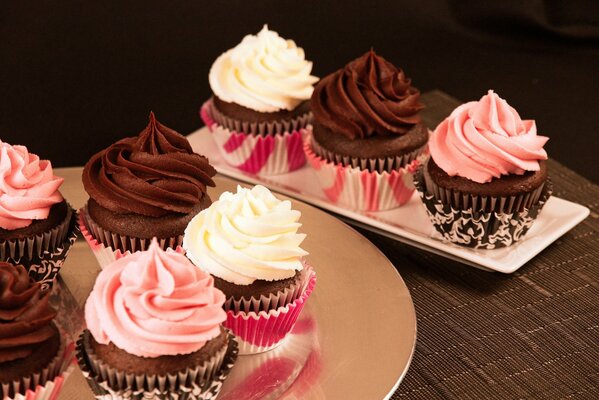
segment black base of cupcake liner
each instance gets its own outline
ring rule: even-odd
[[[191,382],[177,385],[176,389],[159,390],[157,381],[152,388],[146,387],[141,389],[123,388],[104,380],[94,372],[90,359],[85,349],[84,335],[90,331],[85,331],[77,341],[76,354],[78,364],[96,399],[112,399],[135,400],[155,399],[162,400],[211,400],[216,399],[238,356],[238,344],[234,336],[228,330],[228,345],[224,358],[216,375],[212,380],[201,385]],[[167,380],[177,380],[177,376],[168,375]]]
[[[552,192],[552,184],[549,179],[544,186],[537,203],[528,208],[524,208],[519,211],[508,212],[480,211],[472,208],[460,209],[444,203],[426,190],[423,167],[416,171],[414,178],[414,184],[419,193],[428,215],[435,229],[448,241],[459,245],[476,249],[496,249],[509,246],[522,239],[526,234],[535,221]]]
[[[35,281],[40,282],[43,291],[51,289],[54,282],[72,246],[76,240],[79,232],[77,212],[72,208],[69,214],[70,218],[63,228],[58,229],[61,230],[66,229],[64,241],[58,245],[53,247],[49,247],[39,253],[35,253],[28,257],[26,256],[15,258],[8,256],[2,260],[15,265],[21,264],[27,269],[30,277]]]

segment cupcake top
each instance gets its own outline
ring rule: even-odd
[[[205,156],[194,153],[187,139],[182,135],[158,122],[151,112],[148,125],[138,136],[125,138],[92,156],[84,168],[82,179],[85,189],[92,198],[103,207],[116,213],[125,214],[130,213],[153,217],[158,217],[171,213],[187,214],[193,210],[207,193],[207,186],[215,186],[212,177],[217,173]]]
[[[423,107],[419,102],[420,91],[411,85],[411,80],[405,76],[403,71],[370,50],[341,69],[323,78],[316,86],[311,101],[311,105],[315,122],[324,126],[333,132],[341,134],[351,139],[363,139],[377,135],[401,135],[406,133],[421,121],[419,112]]]
[[[456,108],[436,129],[429,142],[431,156],[436,164],[450,176],[459,176],[478,183],[488,183],[494,178],[512,174],[522,175],[527,171],[540,171],[539,160],[547,160],[547,154],[543,147],[549,138],[542,136],[538,136],[534,120],[522,120],[516,110],[491,90],[479,100],[466,103]]]
[[[313,84],[319,79],[311,75],[312,63],[306,60],[303,49],[296,46],[295,41],[282,39],[276,32],[269,30],[265,24],[263,28],[257,35],[246,35],[238,45],[219,56],[213,64],[209,73],[209,83],[214,94],[223,101],[240,105],[255,111],[267,113],[282,110],[293,110],[302,102],[309,99],[313,91]]]
[[[148,250],[131,254],[117,260],[100,272],[85,306],[85,318],[87,326],[96,341],[101,344],[111,343],[130,354],[142,357],[154,357],[192,353],[203,347],[206,342],[216,337],[221,333],[220,324],[225,321],[226,315],[222,307],[225,300],[224,294],[213,286],[213,278],[197,268],[183,255],[172,250],[162,251],[155,238]]]
[[[207,209],[202,211],[191,220],[185,232],[183,246],[187,251],[187,256],[200,268],[219,278],[238,285],[249,285],[258,279],[269,281],[280,280],[293,277],[297,271],[303,268],[301,258],[308,254],[300,246],[306,235],[297,233],[298,229],[301,225],[298,221],[301,215],[299,211],[291,209],[291,202],[278,200],[266,187],[258,185],[249,190],[238,186],[236,193],[225,192]]]
[[[56,317],[56,312],[49,304],[49,292],[43,293],[39,284],[31,280],[25,268],[21,265],[14,266],[5,262],[0,262],[0,363],[21,359],[30,355],[38,347],[56,334],[56,330],[52,328],[52,320]]]
[[[0,228],[11,230],[23,228],[32,224],[33,220],[47,219],[52,206],[63,201],[63,197],[58,190],[64,179],[54,175],[50,161],[40,159],[37,155],[29,153],[26,147],[18,145],[13,146],[0,141]]]

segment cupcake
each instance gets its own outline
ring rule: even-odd
[[[96,396],[113,396],[109,398],[145,398],[168,399],[184,394],[190,399],[212,399],[217,395],[236,358],[237,346],[234,338],[221,326],[227,317],[222,308],[225,298],[222,292],[214,287],[212,277],[193,266],[185,256],[172,250],[163,251],[155,238],[148,250],[125,255],[104,268],[98,276],[85,307],[85,319],[88,329],[83,332],[77,343],[77,356],[79,365]]]
[[[534,120],[522,120],[516,110],[491,90],[479,100],[466,103],[456,108],[435,130],[429,143],[431,159],[415,176],[415,183],[434,226],[444,239],[463,246],[485,249],[492,249],[508,246],[524,237],[538,215],[551,193],[546,161],[547,154],[543,147],[549,138],[538,135]]]
[[[63,179],[54,175],[50,161],[40,159],[37,155],[29,153],[26,147],[17,145],[13,146],[0,141],[0,261],[5,261],[15,265],[19,264],[25,266],[32,278],[42,283],[44,291],[51,286],[77,234],[76,214],[74,209],[68,204],[59,191]]]
[[[240,354],[261,352],[276,347],[293,327],[306,300],[312,291],[316,280],[314,271],[302,258],[308,254],[300,246],[306,235],[298,233],[300,212],[292,209],[290,201],[278,199],[264,186],[256,186],[251,189],[238,187],[236,193],[224,192],[216,202],[193,218],[185,231],[183,246],[189,259],[199,268],[211,274],[215,280],[215,286],[223,291],[226,296],[224,307],[227,312],[226,326],[231,329],[240,341]]]
[[[341,69],[325,77],[317,84],[311,99],[311,106],[314,116],[313,126],[305,146],[305,150],[310,164],[314,167],[325,194],[332,203],[351,209],[371,211],[385,210],[400,206],[407,202],[413,193],[412,174],[425,157],[429,132],[421,120],[420,111],[423,107],[419,101],[420,93],[402,71],[371,50]]]
[[[284,39],[266,26],[256,35],[248,35],[238,45],[219,56],[210,69],[209,80],[213,95],[200,109],[201,118],[209,129],[225,161],[244,172],[251,174],[271,175],[289,172],[301,167],[306,163],[302,148],[302,133],[310,122],[311,115],[308,101],[313,91],[313,85],[318,79],[311,75],[312,63],[305,59],[303,49],[296,46],[295,42]]]
[[[132,252],[147,249],[152,237],[157,237],[161,248],[175,248],[181,244],[184,230],[191,218],[212,203],[207,191],[207,186],[215,186],[212,178],[216,172],[206,157],[195,153],[185,137],[157,121],[154,114],[150,113],[149,124],[138,136],[125,138],[94,155],[84,167],[82,178],[84,187],[90,197],[86,205],[81,211],[81,229],[101,265],[105,265],[115,259],[115,252]]]
[[[66,335],[57,326],[54,321],[57,313],[49,304],[50,295],[48,291],[43,293],[40,282],[35,282],[29,277],[26,269],[21,265],[15,266],[5,262],[0,262],[0,394],[2,399],[37,399],[56,398],[63,382],[73,369],[68,367],[73,366],[73,345],[68,340]]]

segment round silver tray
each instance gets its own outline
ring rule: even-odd
[[[407,372],[415,346],[416,334],[416,319],[413,305],[408,289],[390,261],[369,241],[350,227],[322,211],[299,201],[292,200],[295,208],[301,211],[302,231],[308,235],[303,246],[310,254],[308,260],[317,272],[317,285],[292,333],[280,347],[262,354],[240,357],[224,385],[219,400],[243,400],[289,398],[298,399],[388,399]],[[99,268],[93,255],[84,241],[78,240],[61,271],[61,277],[75,305],[82,306],[92,287]],[[80,182],[81,168],[56,169],[56,174],[66,179],[61,192],[74,207],[82,206],[87,198]],[[81,373],[77,370],[67,381],[59,400],[84,400],[93,397]],[[221,191],[234,190],[238,182],[217,175],[217,187],[209,192],[215,201]]]

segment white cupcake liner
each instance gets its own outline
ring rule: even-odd
[[[62,237],[62,233],[65,233],[63,241],[59,243],[52,239],[47,242],[51,245],[39,254],[34,254],[33,258],[24,257],[19,259],[15,259],[8,257],[2,260],[15,265],[21,264],[26,268],[30,277],[35,281],[40,283],[42,291],[50,290],[72,246],[76,240],[79,232],[77,221],[78,217],[76,212],[69,206],[67,217],[64,222],[60,224],[52,235],[57,235],[56,239]]]
[[[385,171],[381,173],[358,167],[353,167],[335,163],[317,155],[312,148],[312,139],[309,135],[303,147],[309,163],[314,169],[324,193],[333,204],[338,204],[345,208],[363,211],[381,211],[396,208],[408,202],[414,192],[413,173],[429,157],[426,152],[421,154],[404,167],[389,172]]]
[[[422,167],[415,173],[414,182],[430,219],[436,230],[448,241],[462,246],[490,250],[509,246],[522,239],[526,234],[535,221],[552,192],[552,184],[549,180],[538,190],[540,194],[529,196],[514,196],[510,199],[490,197],[483,200],[477,196],[464,196],[471,198],[467,199],[462,198],[460,203],[464,208],[457,207],[442,201],[433,194],[428,192]],[[484,211],[486,207],[493,205],[492,210],[499,206],[503,211]],[[530,196],[538,200],[534,203],[529,203]],[[473,205],[484,206],[481,208],[474,208]],[[527,203],[528,207],[522,208],[523,204]],[[436,189],[437,194],[444,192]]]
[[[302,124],[294,124],[288,129],[281,127],[279,133],[266,135],[249,133],[244,130],[231,129],[216,122],[210,112],[215,110],[211,105],[211,99],[202,106],[201,113],[202,118],[209,129],[216,144],[221,154],[227,163],[248,174],[273,175],[287,173],[302,167],[305,163],[305,157],[302,147],[305,128]]]
[[[224,347],[208,360],[203,363],[172,375],[138,375],[124,372],[108,365],[96,356],[89,343],[91,333],[86,330],[81,335],[77,343],[77,357],[78,363],[96,398],[101,399],[192,399],[205,400],[215,399],[235,362],[238,354],[237,343],[233,335],[228,332],[228,345]]]
[[[67,378],[73,371],[76,363],[74,358],[75,350],[75,344],[69,340],[67,335],[60,327],[59,330],[61,341],[57,354],[47,366],[40,372],[13,382],[10,384],[2,384],[2,390],[0,394],[6,394],[2,400],[56,400]],[[11,397],[7,393],[18,393]]]
[[[80,231],[91,249],[101,268],[102,268],[124,255],[139,251],[147,250],[151,243],[152,239],[137,238],[113,233],[101,227],[91,218],[87,212],[87,207],[85,206],[79,210],[79,216],[78,221]],[[158,243],[163,250],[170,248],[175,249],[181,246],[183,239],[183,235],[167,238],[158,238]],[[125,252],[119,249],[126,248]]]
[[[201,106],[200,115],[208,127],[215,123],[233,132],[242,132],[251,135],[276,135],[288,132],[298,131],[307,127],[312,122],[312,113],[310,112],[300,115],[288,120],[279,120],[264,122],[254,122],[242,121],[225,116],[214,106],[213,99],[211,98]]]
[[[242,305],[235,303],[235,308],[230,308],[231,304],[224,306],[227,313],[227,319],[224,325],[234,333],[239,343],[239,354],[254,354],[270,350],[280,345],[293,328],[307,300],[311,294],[316,284],[316,272],[309,266],[305,266],[301,279],[298,283],[299,295],[292,301],[273,309],[268,307],[282,300],[275,300],[261,295],[261,311],[242,311],[243,308],[253,308],[257,305],[251,300],[245,300]],[[280,294],[273,294],[272,297],[276,297]]]

